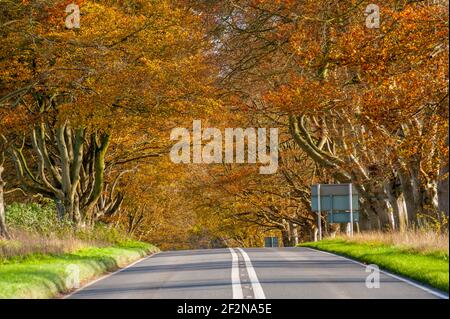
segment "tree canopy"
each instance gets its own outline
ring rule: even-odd
[[[258,245],[267,234],[280,234],[286,246],[317,237],[317,216],[310,211],[310,185],[317,183],[354,183],[361,197],[360,229],[402,230],[433,225],[448,226],[448,4],[444,1],[422,1],[388,0],[379,5],[380,27],[368,27],[366,10],[372,3],[364,0],[326,1],[293,1],[241,0],[230,1],[148,0],[17,0],[0,2],[0,236],[7,236],[3,209],[4,203],[21,197],[43,196],[55,200],[59,218],[70,220],[75,227],[89,227],[98,222],[114,225],[139,238],[153,241],[163,247],[210,247],[230,245]],[[193,120],[202,120],[206,126],[218,128],[279,128],[278,171],[270,175],[259,174],[258,165],[234,163],[196,164],[175,164],[170,161],[171,129],[179,127],[191,128]],[[80,28],[67,28],[68,4],[74,4],[80,8]],[[328,224],[323,218],[325,232],[345,231],[345,225]]]

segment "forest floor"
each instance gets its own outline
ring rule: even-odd
[[[128,240],[115,245],[104,247],[86,247],[69,253],[57,254],[33,254],[23,257],[11,258],[0,261],[0,298],[52,298],[68,292],[105,273],[114,271],[151,253],[156,253],[159,249],[150,244]]]
[[[387,270],[393,273],[407,277],[443,291],[449,291],[449,258],[448,247],[438,246],[434,248],[428,247],[424,248],[410,244],[406,244],[389,240],[375,240],[369,236],[366,238],[361,237],[352,239],[343,237],[331,239],[327,239],[317,242],[311,242],[299,244],[299,246],[315,248],[351,258],[367,264],[375,264],[382,269]]]

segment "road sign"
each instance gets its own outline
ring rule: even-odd
[[[311,186],[311,208],[313,212],[317,212],[318,216],[319,241],[322,239],[321,218],[321,213],[324,212],[328,214],[327,219],[329,223],[351,223],[350,231],[351,237],[353,234],[353,222],[359,220],[359,195],[357,189],[351,184],[319,184]]]
[[[328,223],[350,223],[351,219],[350,212],[331,212],[327,214],[327,219]],[[359,212],[354,212],[353,215],[353,221],[358,223],[359,219]]]
[[[349,184],[320,184],[320,196],[321,200],[320,207],[320,211],[350,211],[350,200],[349,202],[350,191]],[[319,185],[313,185],[311,189],[311,207],[313,212],[319,211],[318,202],[318,189]],[[352,187],[352,195],[353,201],[352,200],[353,211],[359,211],[359,196],[357,191],[353,185]]]
[[[265,237],[264,241],[265,243],[265,247],[278,247],[278,237]]]

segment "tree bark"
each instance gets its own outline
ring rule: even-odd
[[[1,158],[0,161],[0,238],[3,238],[10,239],[10,237],[9,233],[7,229],[5,211],[4,193],[4,189],[5,183],[2,178],[2,174],[4,170],[3,164],[3,160]]]
[[[290,235],[288,230],[282,229],[281,231],[282,237],[283,247],[288,247],[292,246]]]
[[[438,187],[437,185],[438,193],[438,209],[441,214],[443,213],[448,219],[449,215],[449,161],[448,157],[443,156],[438,178]],[[446,146],[448,150],[449,144],[449,135],[447,131],[446,142]],[[448,116],[448,110],[447,113]]]
[[[83,209],[83,217],[93,219],[94,215],[94,209],[96,204],[100,197],[103,190],[104,184],[105,160],[106,153],[109,145],[110,139],[110,135],[105,133],[101,135],[99,143],[97,142],[95,134],[93,137],[93,142],[95,155],[94,166],[94,182],[92,191],[88,199],[87,203]]]
[[[413,184],[412,179],[406,171],[402,169],[398,170],[399,178],[401,183],[402,191],[405,203],[407,219],[406,220],[408,228],[416,226],[418,206],[415,197],[415,193],[413,190]]]
[[[405,199],[403,193],[401,193],[396,199],[394,203],[393,203],[398,216],[398,229],[402,232],[406,231],[408,222],[407,209]]]
[[[361,220],[361,226],[360,224],[362,230],[388,230],[393,228],[392,220],[389,216],[390,205],[388,199],[376,194],[372,193],[372,195],[365,194],[361,196],[361,212],[364,217]]]
[[[105,164],[105,156],[109,143],[110,135],[103,132],[98,140],[95,132],[86,138],[86,128],[71,128],[67,122],[55,127],[51,124],[42,122],[31,130],[31,148],[26,148],[25,138],[21,146],[12,148],[11,152],[22,189],[28,193],[38,193],[54,200],[57,208],[58,218],[68,220],[77,228],[93,221],[95,217],[92,213],[93,208],[96,204],[103,189]]]
[[[447,163],[441,168],[440,173],[438,184],[438,208],[439,212],[445,214],[448,218],[449,214],[449,165],[447,160]]]

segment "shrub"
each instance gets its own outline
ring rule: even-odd
[[[36,203],[14,203],[6,207],[6,220],[12,236],[14,240],[0,241],[0,263],[5,260],[12,258],[21,258],[33,254],[60,254],[74,251],[84,247],[95,246],[100,247],[109,245],[126,243],[129,239],[124,232],[114,226],[98,222],[93,226],[79,229],[75,229],[69,221],[60,221],[57,216],[56,207],[53,201],[47,199]]]
[[[56,208],[54,202],[50,200],[45,200],[41,203],[14,203],[8,206],[6,210],[6,220],[9,227],[13,229],[46,236],[54,236],[64,238],[69,236],[74,236],[80,240],[91,241],[98,241],[110,243],[116,243],[126,238],[124,232],[107,224],[99,222],[94,225],[76,230],[72,226],[69,220],[61,221],[57,218]]]
[[[6,207],[6,222],[10,227],[20,229],[25,231],[37,233],[45,235],[61,231],[61,228],[65,228],[69,226],[68,222],[62,222],[58,220],[55,205],[53,201],[46,199],[41,204],[37,203],[30,203],[26,204],[22,203],[13,203]]]

